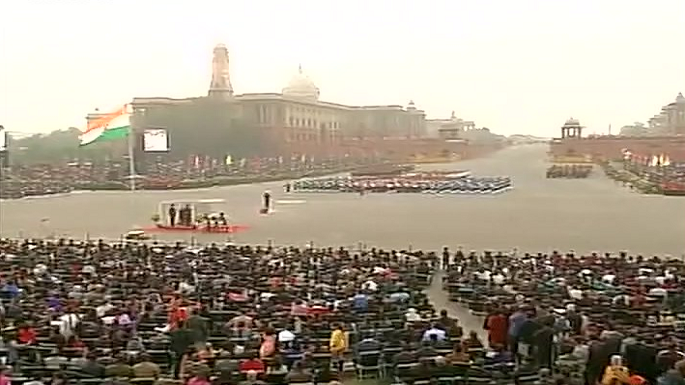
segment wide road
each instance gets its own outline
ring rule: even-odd
[[[509,175],[514,179],[514,191],[492,196],[438,196],[418,194],[372,194],[361,197],[355,194],[284,194],[280,182],[198,190],[149,192],[87,192],[51,197],[6,201],[0,205],[0,234],[6,237],[55,235],[59,236],[116,238],[135,226],[148,226],[159,201],[212,198],[227,199],[225,210],[233,222],[248,225],[251,229],[233,236],[234,242],[304,245],[313,240],[315,245],[346,246],[364,245],[398,248],[438,249],[444,246],[481,250],[561,251],[574,250],[582,252],[627,250],[635,253],[680,256],[685,252],[685,199],[676,197],[644,196],[621,187],[597,172],[585,180],[549,180],[545,178],[547,145],[533,145],[506,149],[487,158],[471,160],[448,165],[432,165],[427,168],[468,169],[479,175]],[[277,200],[305,200],[300,204],[276,204],[276,212],[268,216],[258,215],[262,192],[269,188]],[[195,238],[200,241],[224,241],[226,236],[203,235]],[[189,235],[165,235],[162,239],[190,239]]]

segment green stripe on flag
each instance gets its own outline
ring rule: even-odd
[[[98,137],[97,141],[102,141],[115,140],[125,138],[128,136],[130,127],[128,125],[123,127],[111,128],[104,131],[102,135]]]
[[[103,131],[100,135],[94,138],[83,138],[89,134],[82,135],[82,146],[88,145],[94,143],[111,141],[118,140],[126,138],[129,134],[130,130],[130,126],[123,126],[121,127],[111,128]]]

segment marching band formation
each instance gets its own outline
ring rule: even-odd
[[[350,176],[298,180],[292,183],[291,189],[295,192],[350,192],[363,194],[367,193],[422,193],[445,194],[493,194],[507,191],[512,188],[511,178],[502,176],[490,177],[474,177],[469,175],[452,178],[447,177],[439,179],[435,178],[425,178],[419,175],[410,176],[406,175],[402,177],[390,178],[354,177]]]
[[[593,169],[593,165],[553,165],[547,169],[546,178],[559,178],[576,179],[580,179],[587,178],[591,173]]]

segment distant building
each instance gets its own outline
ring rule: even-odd
[[[654,125],[655,130],[666,135],[685,135],[685,98],[681,92],[676,97],[675,101],[663,107],[658,117],[655,121],[650,120],[650,128]]]
[[[685,135],[685,98],[682,93],[679,93],[673,102],[663,106],[659,114],[657,114],[648,120],[648,126],[644,131],[645,135],[652,136],[672,136]]]
[[[154,111],[157,118],[166,112],[191,110],[196,106],[202,105],[221,110],[251,130],[256,130],[270,152],[276,152],[286,144],[289,149],[297,148],[298,143],[309,146],[334,144],[344,139],[374,139],[393,138],[413,139],[426,137],[426,114],[411,101],[406,105],[353,106],[321,101],[319,88],[303,71],[301,66],[280,93],[251,93],[235,94],[230,79],[228,48],[219,44],[213,51],[212,76],[207,96],[201,97],[178,99],[163,97],[135,97],[132,102],[135,120],[134,125],[138,129],[151,126],[160,126],[159,119],[152,119],[150,111]],[[184,119],[182,130],[193,130],[196,137],[200,137],[209,123],[195,124],[184,118],[191,113],[179,113]],[[169,127],[172,152],[174,144],[175,128]],[[95,119],[102,114],[97,112],[87,115],[87,120]]]
[[[561,139],[574,138],[581,139],[583,130],[585,127],[579,124],[579,120],[573,118],[569,118],[564,124],[561,128]]]
[[[649,131],[649,128],[640,126],[637,122],[634,126],[627,126],[622,129],[622,135],[617,136],[605,135],[607,136],[593,135],[583,137],[584,128],[577,119],[569,118],[561,128],[561,137],[550,140],[550,154],[553,160],[576,160],[581,156],[588,156],[594,159],[607,160],[623,160],[623,152],[630,149],[631,153],[652,156],[666,155],[672,160],[678,162],[685,162],[685,136],[667,135],[638,135],[642,130]]]
[[[457,117],[453,110],[449,119],[430,119],[426,121],[428,135],[445,139],[455,139],[459,138],[463,132],[476,129],[476,124],[472,121],[467,121]]]

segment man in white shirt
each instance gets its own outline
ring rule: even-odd
[[[59,326],[60,332],[67,340],[74,335],[77,328],[80,322],[80,318],[77,314],[73,313],[66,313],[59,318],[60,324]]]
[[[443,330],[437,327],[437,325],[433,324],[431,328],[425,331],[422,337],[422,341],[430,341],[434,339],[438,341],[442,341],[446,339],[446,332]],[[436,337],[431,338],[433,337],[430,336],[435,335]]]

